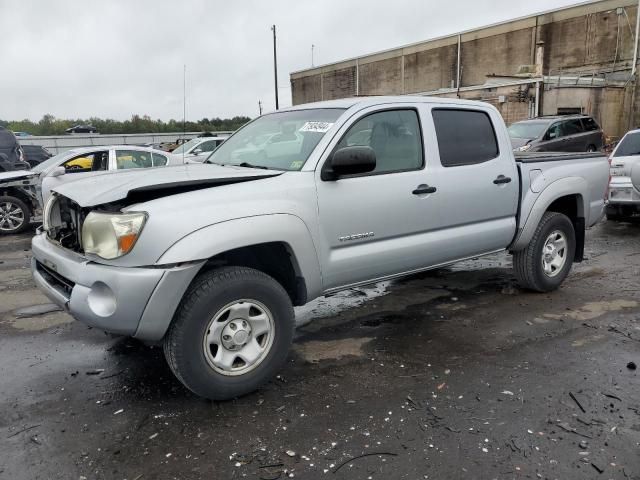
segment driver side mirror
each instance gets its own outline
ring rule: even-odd
[[[199,147],[195,149],[191,152],[195,155],[198,155],[202,153],[204,151]]]
[[[554,139],[558,137],[558,133],[557,130],[553,130],[548,132],[547,136],[549,140]]]
[[[51,177],[56,177],[61,176],[66,174],[66,170],[65,167],[61,166],[58,166],[53,169],[50,174]]]
[[[373,171],[376,167],[376,155],[374,150],[367,146],[348,146],[335,151],[323,170],[320,179],[329,181],[336,180],[343,176],[365,173]]]

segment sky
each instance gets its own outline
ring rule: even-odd
[[[318,65],[391,48],[580,2],[575,0],[414,0],[325,0],[321,2],[306,0],[240,0],[223,2],[212,0],[95,0],[0,0],[0,120],[38,119],[48,113],[60,118],[80,118],[97,117],[123,120],[137,114],[164,120],[183,118],[183,72],[186,64],[186,115],[188,120],[241,115],[252,117],[258,115],[258,100],[267,112],[275,108],[272,38],[271,25],[277,25],[278,72],[280,107],[291,105],[289,73],[311,67],[311,44],[315,45],[313,62]]]

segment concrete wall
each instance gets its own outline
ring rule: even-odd
[[[592,72],[597,75],[615,69],[620,75],[629,74],[633,55],[633,41],[631,28],[635,28],[637,0],[604,0],[533,16],[356,58],[291,74],[292,98],[293,104],[358,95],[371,95],[425,93],[449,96],[449,93],[437,91],[457,86],[458,42],[460,38],[460,87],[483,86],[489,76],[507,77],[516,75],[522,65],[534,65],[536,44],[544,41],[543,74],[548,75]],[[640,111],[639,88],[631,93],[633,82],[629,82],[626,93],[621,93],[615,88],[587,94],[573,89],[560,93],[549,93],[541,99],[544,113],[557,113],[553,108],[562,103],[585,104],[585,113],[592,113],[607,128],[610,135],[620,136],[628,126],[640,124]],[[527,103],[519,100],[501,105],[509,119],[528,115],[531,111]],[[474,94],[464,93],[460,97],[475,96],[491,98],[491,92],[481,94],[478,89]]]

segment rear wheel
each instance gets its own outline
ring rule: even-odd
[[[596,152],[597,150],[596,146],[594,145],[590,145],[588,146],[586,151],[589,152]]]
[[[545,212],[528,246],[524,249],[513,254],[514,271],[521,286],[528,289],[540,292],[547,292],[557,289],[564,280],[570,271],[575,253],[576,244],[574,227],[569,218],[561,213],[551,212]]]
[[[244,267],[225,267],[207,272],[197,279],[185,295],[175,315],[171,326],[164,340],[164,352],[172,371],[185,386],[198,395],[215,400],[225,400],[251,392],[274,376],[285,361],[292,341],[295,322],[292,304],[284,288],[274,279],[260,271]]]
[[[22,232],[29,226],[30,214],[30,209],[21,199],[11,196],[0,196],[0,234],[16,234]]]

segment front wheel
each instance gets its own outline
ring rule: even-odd
[[[285,361],[292,341],[295,323],[291,301],[285,290],[276,280],[260,271],[244,267],[225,267],[202,274],[187,291],[175,315],[164,341],[165,356],[176,377],[189,389],[200,396],[214,400],[225,400],[251,392],[273,377]]]
[[[557,289],[568,275],[574,259],[576,244],[574,227],[569,218],[561,213],[551,212],[546,212],[537,227],[533,237],[526,248],[514,253],[513,258],[514,271],[521,286],[528,289],[540,292],[547,292]]]

